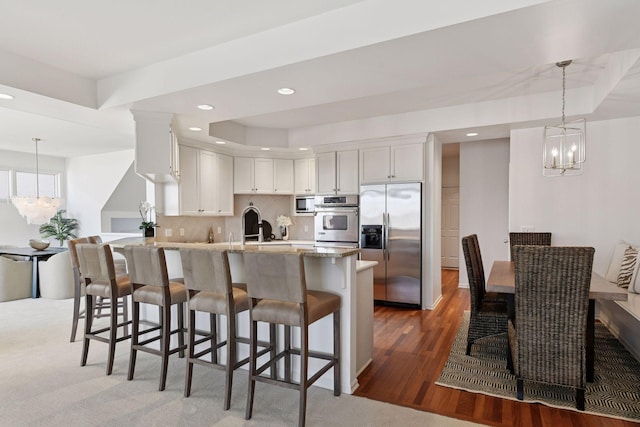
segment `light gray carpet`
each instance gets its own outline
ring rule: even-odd
[[[139,352],[134,381],[126,381],[129,349],[129,340],[118,343],[113,375],[105,376],[107,344],[91,342],[87,367],[80,367],[81,339],[69,344],[72,300],[25,300],[0,303],[0,422],[2,426],[238,426],[250,425],[271,426],[295,425],[297,421],[298,396],[295,391],[258,383],[252,421],[244,420],[247,382],[246,371],[240,370],[235,373],[231,410],[222,411],[224,377],[221,371],[195,366],[192,394],[188,399],[183,397],[185,362],[174,355],[170,364],[166,390],[162,392],[157,391],[160,369],[158,357]],[[429,413],[348,395],[334,397],[331,391],[312,386],[308,394],[307,426],[466,426],[474,424]]]
[[[585,394],[585,412],[640,422],[640,364],[608,330],[605,326],[597,322],[595,332],[595,377],[593,383],[587,383]],[[466,343],[469,318],[469,312],[465,312],[461,326],[454,341],[449,358],[436,384],[509,399],[516,400],[516,378],[506,369],[507,335],[503,334],[477,340],[474,344],[470,356],[466,356]],[[524,401],[542,403],[549,406],[575,410],[575,394],[574,389],[524,381]]]

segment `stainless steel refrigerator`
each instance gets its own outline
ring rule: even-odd
[[[421,307],[422,261],[422,198],[421,183],[400,183],[396,184],[361,185],[360,199],[361,259],[379,261],[374,270],[374,301],[385,302]]]

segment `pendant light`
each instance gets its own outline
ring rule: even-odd
[[[572,61],[568,60],[556,63],[556,66],[562,68],[562,120],[561,124],[552,126],[545,126],[544,133],[543,158],[543,176],[565,176],[582,174],[583,170],[583,164],[585,160],[586,130],[586,122],[585,118],[569,122],[565,121],[566,68]]]
[[[49,197],[44,196],[40,198],[39,191],[39,170],[38,147],[39,138],[32,138],[35,143],[36,161],[36,196],[16,196],[12,197],[12,203],[17,209],[21,216],[25,218],[28,224],[41,224],[48,223],[51,218],[55,215],[63,202],[62,199]]]

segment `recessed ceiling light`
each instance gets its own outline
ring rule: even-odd
[[[202,128],[198,127],[189,127],[189,130],[194,131],[202,131]]]
[[[471,137],[476,136],[480,135],[479,134],[475,132],[470,132],[472,133],[467,133],[466,136]]]
[[[214,108],[214,106],[207,104],[202,104],[197,106],[198,109],[204,110],[206,111],[215,109]]]
[[[216,142],[215,140],[215,143],[221,145],[225,145],[226,143],[226,141],[217,140]]]
[[[267,147],[262,147],[261,150],[264,151],[268,151],[271,149]]]
[[[299,150],[302,151],[306,151],[310,149],[306,147],[305,147],[300,147]]]
[[[285,87],[278,89],[278,91],[277,92],[282,95],[291,95],[295,93],[295,90],[291,88]]]
[[[14,99],[14,96],[13,96],[9,94],[0,93],[0,99],[4,99],[9,100]]]

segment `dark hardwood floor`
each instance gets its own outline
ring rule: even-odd
[[[451,345],[460,324],[463,311],[469,309],[468,289],[458,289],[458,270],[442,270],[443,291],[443,299],[435,310],[425,311],[386,307],[376,307],[374,317],[374,346],[373,363],[358,377],[360,385],[355,395],[456,418],[494,426],[636,426],[636,423],[553,408],[538,404],[530,404],[472,393],[434,385],[448,357]]]

